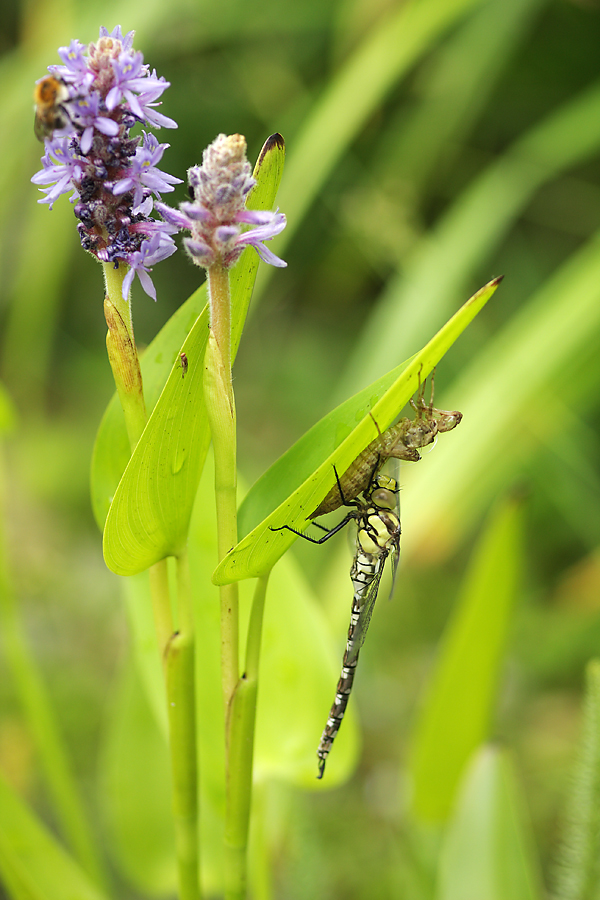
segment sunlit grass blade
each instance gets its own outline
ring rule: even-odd
[[[195,322],[183,344],[162,348],[161,363],[172,362],[170,375],[116,491],[107,518],[104,535],[104,552],[107,565],[119,575],[133,575],[169,555],[177,555],[185,543],[195,493],[210,440],[210,432],[205,412],[203,380],[205,351],[208,334],[208,312],[205,308]],[[271,209],[281,177],[284,155],[283,143],[278,135],[267,140],[254,171],[257,185],[248,201],[248,208]],[[253,248],[247,248],[232,273],[232,348],[234,355],[238,347],[258,267],[258,258]],[[105,471],[115,472],[115,463],[105,457],[111,450],[106,432],[103,436],[102,457]],[[185,374],[179,364],[179,352],[184,353],[188,364]],[[106,477],[100,500],[106,499]]]
[[[289,242],[310,205],[360,129],[380,104],[389,90],[439,38],[441,34],[481,0],[410,0],[399,7],[394,7],[376,24],[322,95],[295,142],[294,152],[286,171],[286,178],[280,197],[282,208],[288,216],[290,224],[279,240],[278,253]]]
[[[382,396],[376,396],[383,386],[381,382],[360,393],[350,401],[310,431],[311,450],[321,463],[307,478],[305,473],[306,441],[301,439],[270,471],[269,477],[256,488],[260,492],[274,488],[277,497],[286,492],[290,495],[230,552],[215,571],[214,580],[217,584],[261,575],[270,569],[295,538],[288,530],[274,533],[270,528],[286,524],[298,529],[304,526],[310,513],[315,510],[335,481],[334,466],[342,474],[377,434],[374,419],[380,431],[385,430],[454,342],[495,291],[500,279],[496,279],[477,292],[406,366]],[[270,501],[262,498],[251,498],[248,504],[263,510]],[[373,389],[377,400],[372,406],[368,401]],[[348,426],[360,419],[348,435]],[[339,444],[332,451],[332,440]]]
[[[545,182],[596,153],[600,144],[600,85],[596,83],[546,117],[514,142],[502,156],[495,160],[462,192],[436,225],[415,247],[409,258],[403,259],[401,272],[390,280],[341,377],[336,396],[346,396],[360,384],[373,380],[381,374],[381,360],[399,361],[412,353],[447,316],[458,292],[462,291],[472,274],[494,250],[532,196]],[[378,354],[371,353],[374,346],[378,346]]]
[[[453,803],[457,786],[467,761],[477,746],[488,738],[508,632],[521,574],[521,503],[511,498],[497,509],[480,540],[466,578],[462,595],[445,635],[435,673],[417,725],[409,767],[413,784],[412,807],[416,816],[425,820],[442,821],[447,818]]]
[[[389,158],[385,158],[386,169],[394,168],[394,176],[407,182],[414,197],[422,197],[424,186],[433,178],[438,184],[464,145],[496,86],[530,28],[534,18],[547,0],[505,0],[484,3],[461,23],[433,56],[418,103],[408,116],[404,108],[401,113],[401,128],[398,122],[398,139]]]
[[[438,552],[443,553],[456,544],[497,493],[521,470],[524,461],[530,459],[541,441],[550,443],[563,424],[553,405],[552,398],[555,390],[568,402],[570,384],[577,376],[580,360],[590,359],[596,351],[600,329],[600,308],[598,288],[600,281],[600,233],[575,252],[517,314],[487,343],[451,386],[453,397],[459,398],[464,417],[452,440],[444,442],[444,454],[430,454],[426,474],[414,467],[410,473],[410,488],[403,499],[403,515],[410,518],[411,528],[403,536],[403,553],[416,552],[428,534],[434,517],[437,523]]]
[[[574,771],[567,804],[567,818],[563,842],[556,865],[556,885],[555,896],[561,900],[595,900],[600,893],[600,662],[594,659],[587,667],[586,694],[584,706],[582,735],[577,763]]]
[[[539,867],[530,834],[529,826],[508,755],[494,748],[483,748],[474,757],[466,773],[453,818],[449,824],[443,847],[436,900],[538,900],[545,896],[541,882]]]
[[[8,889],[13,900],[64,900],[68,896],[80,900],[107,900],[106,896],[88,878],[76,863],[8,785],[0,774],[0,870],[1,880]]]
[[[5,664],[22,708],[22,713],[35,748],[54,809],[54,814],[62,834],[79,863],[99,884],[104,882],[106,875],[73,773],[71,763],[58,725],[55,711],[22,623],[22,616],[13,585],[4,521],[8,507],[5,495],[7,473],[3,447],[0,477],[0,509],[2,517],[0,524],[0,626]],[[10,398],[0,383],[0,434],[13,430],[15,415]]]

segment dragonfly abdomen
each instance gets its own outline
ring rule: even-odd
[[[355,648],[355,633],[362,606],[362,592],[354,594],[351,618],[341,672],[336,688],[336,694],[317,750],[319,775],[319,780],[323,777],[326,759],[343,720],[352,688],[358,659],[358,652],[359,648]]]

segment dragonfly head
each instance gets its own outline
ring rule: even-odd
[[[369,493],[370,502],[378,508],[391,510],[395,508],[397,504],[398,485],[395,479],[380,472],[375,478],[372,483]]]

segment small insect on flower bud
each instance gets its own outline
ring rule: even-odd
[[[64,81],[52,75],[47,75],[36,83],[34,91],[35,112],[34,129],[35,135],[42,143],[46,137],[51,137],[55,131],[66,127],[70,120],[66,104],[70,97],[68,89]]]

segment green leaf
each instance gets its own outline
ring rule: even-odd
[[[427,820],[442,820],[448,817],[463,770],[474,749],[487,738],[496,696],[496,689],[521,571],[521,503],[511,498],[498,508],[488,525],[474,554],[461,597],[445,635],[436,671],[417,726],[410,764],[413,783],[413,810],[418,817]]]
[[[330,757],[325,780],[318,781],[316,750],[333,697],[343,650],[343,639],[334,642],[322,608],[293,558],[287,556],[271,575],[264,618],[254,760],[254,782],[263,784],[274,778],[305,789],[330,790],[349,777],[356,762],[359,744],[356,717],[351,705]],[[109,823],[111,848],[128,879],[142,892],[169,885],[172,845],[161,817],[169,819],[168,798],[159,787],[152,798],[144,798],[148,783],[162,785],[169,778],[160,658],[156,646],[148,579],[146,573],[124,581],[137,678],[127,668],[111,709],[107,743],[101,757],[101,785],[106,817]],[[212,453],[208,453],[190,528],[189,555],[196,625],[197,659],[202,661],[196,670],[199,732],[202,877],[207,894],[216,895],[222,891],[222,838],[225,797],[224,774],[224,734],[221,689],[219,596],[209,577],[217,554]],[[244,646],[253,585],[249,582],[240,585],[240,645]],[[147,825],[133,833],[136,812]],[[282,731],[282,709],[294,708]],[[148,828],[147,850],[139,836]]]
[[[99,427],[93,452],[91,471],[91,496],[94,515],[99,528],[103,529],[110,506],[120,480],[131,456],[131,452],[123,414],[118,397],[115,392],[106,410]],[[202,284],[172,316],[144,352],[140,360],[144,386],[144,394],[147,408],[152,408],[156,403],[169,373],[178,361],[180,348],[201,314],[208,320],[206,285]],[[177,369],[179,375],[181,379],[181,369]]]
[[[106,900],[105,895],[87,877],[79,866],[33,814],[0,775],[0,873],[14,900]]]
[[[437,528],[436,538],[445,553],[458,543],[489,506],[491,498],[497,497],[514,478],[522,476],[524,461],[531,459],[542,441],[551,449],[560,434],[566,439],[564,406],[571,407],[571,398],[578,384],[591,385],[584,361],[595,358],[600,334],[600,306],[597,287],[600,282],[600,231],[573,253],[491,339],[486,341],[471,362],[464,366],[451,386],[452,396],[459,397],[464,419],[450,441],[444,441],[443,453],[430,454],[426,471],[415,466],[411,472],[411,490],[403,500],[403,518],[410,518],[410,529],[403,537],[403,558],[420,550],[424,540],[430,542],[431,527]]]
[[[318,782],[316,749],[332,703],[344,646],[343,637],[337,642],[332,639],[324,613],[297,564],[288,555],[270,575],[264,615],[254,758],[254,776],[257,781],[274,778],[311,789],[331,788],[349,776],[357,756],[356,723],[351,709],[332,751],[324,783]],[[197,658],[203,662],[198,668],[199,721],[203,723],[199,734],[202,784],[207,792],[215,792],[215,774],[223,771],[223,721],[221,691],[219,594],[210,577],[217,555],[213,465],[210,453],[200,484],[190,532],[189,550],[196,619]],[[240,646],[245,647],[247,626],[254,585],[248,581],[240,585]],[[294,715],[286,716],[285,709],[294,709]]]
[[[343,473],[377,434],[374,419],[381,432],[385,430],[446,352],[495,291],[500,279],[495,279],[475,294],[407,365],[389,374],[355,396],[318,423],[278,461],[252,490],[240,515],[243,523],[255,521],[258,510],[263,514],[277,502],[277,508],[263,519],[224,559],[215,572],[213,582],[220,584],[265,574],[296,538],[288,531],[272,532],[270,527],[286,524],[298,529],[302,528],[311,512],[315,510],[334,483],[334,468]],[[387,387],[393,375],[393,383]]]
[[[484,748],[475,757],[467,772],[454,816],[449,825],[442,852],[437,900],[541,900],[543,894],[540,881],[539,866],[532,846],[528,824],[520,807],[519,796],[510,761],[506,754],[494,748]]]
[[[181,348],[172,347],[167,359],[176,359],[164,388],[118,486],[107,517],[104,534],[104,557],[109,568],[119,575],[134,575],[169,555],[177,555],[185,543],[197,487],[210,440],[210,433],[205,411],[203,386],[204,358],[208,333],[208,312],[205,308],[195,322]],[[267,140],[254,171],[257,184],[248,203],[249,208],[271,209],[281,176],[284,152],[282,139],[277,135]],[[258,257],[254,249],[249,247],[244,252],[231,275],[232,307],[232,346],[234,355],[238,347],[258,267]],[[183,377],[179,362],[179,352],[185,353],[188,360],[187,374]]]
[[[594,659],[587,667],[587,687],[584,707],[583,730],[579,753],[567,805],[567,822],[564,839],[558,858],[556,895],[563,900],[595,900],[600,894],[600,849],[599,845],[600,827],[600,661]]]

